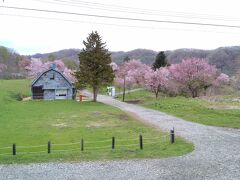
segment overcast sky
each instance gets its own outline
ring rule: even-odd
[[[158,51],[165,50],[171,50],[181,48],[213,49],[222,46],[229,46],[240,45],[240,28],[232,28],[194,25],[172,24],[156,22],[136,21],[112,19],[63,14],[40,12],[12,9],[0,8],[0,44],[14,49],[21,54],[26,54],[43,53],[55,51],[62,49],[75,48],[84,48],[82,43],[91,31],[98,31],[107,44],[107,48],[111,51],[127,51],[139,48],[150,49]],[[137,0],[56,0],[4,0],[0,0],[0,6],[9,6],[60,11],[107,16],[114,16],[128,18],[156,20],[159,21],[175,21],[236,26],[240,26],[240,20],[239,1],[235,0],[163,0],[149,0],[145,1]]]

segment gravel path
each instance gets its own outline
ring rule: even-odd
[[[240,130],[234,129],[227,129],[207,126],[189,122],[165,114],[157,111],[148,109],[134,105],[126,104],[105,96],[99,96],[99,101],[119,108],[125,111],[131,112],[138,116],[143,120],[154,125],[158,128],[168,131],[174,126],[176,134],[181,136],[194,143],[195,145],[195,151],[182,157],[176,157],[163,159],[145,160],[104,161],[100,162],[62,163],[35,164],[25,165],[0,165],[0,179],[84,179],[165,179],[180,179],[182,180],[187,179],[191,180],[196,179],[214,179],[219,180],[224,179],[228,180],[235,179],[240,179]]]

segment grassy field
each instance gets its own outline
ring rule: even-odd
[[[153,93],[145,90],[141,90],[143,91],[132,92],[126,95],[126,101],[131,101],[143,106],[161,111],[181,118],[186,120],[195,122],[207,125],[216,126],[235,128],[240,128],[240,101],[233,101],[234,98],[230,96],[228,97],[219,97],[211,98],[205,99],[178,97],[160,97],[156,100]],[[121,96],[118,97],[121,99]]]
[[[115,108],[100,103],[86,102],[81,103],[74,101],[18,101],[19,94],[26,96],[30,95],[30,80],[0,80],[0,163],[29,163],[33,162],[66,161],[99,160],[139,158],[158,158],[183,155],[193,150],[193,145],[178,137],[175,144],[170,144],[168,134],[161,132],[134,119],[130,116]],[[142,133],[144,142],[144,150],[139,150],[138,139],[139,133]],[[116,149],[111,151],[111,139],[114,135],[116,139]],[[52,150],[51,154],[47,154],[47,142],[51,140],[52,146]],[[12,156],[12,144],[16,142],[17,152],[17,156]],[[83,152],[80,151],[80,139],[83,138],[85,146]]]

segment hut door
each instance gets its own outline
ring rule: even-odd
[[[67,89],[59,89],[55,91],[55,99],[67,99]]]
[[[44,93],[43,87],[41,86],[36,86],[32,88],[32,95],[33,99],[43,99]]]

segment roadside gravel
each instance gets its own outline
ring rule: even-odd
[[[240,180],[240,131],[236,129],[227,129],[207,126],[185,121],[167,114],[130,104],[123,103],[106,96],[99,96],[99,101],[116,107],[140,117],[145,122],[152,124],[156,127],[166,131],[174,127],[177,134],[194,143],[195,149],[193,152],[183,156],[163,159],[126,160],[120,161],[83,162],[79,163],[49,163],[22,165],[0,165],[0,179],[65,179],[164,179],[168,180],[180,179],[182,180],[187,179],[191,180],[196,179],[214,179],[219,180],[223,179],[230,180]]]

